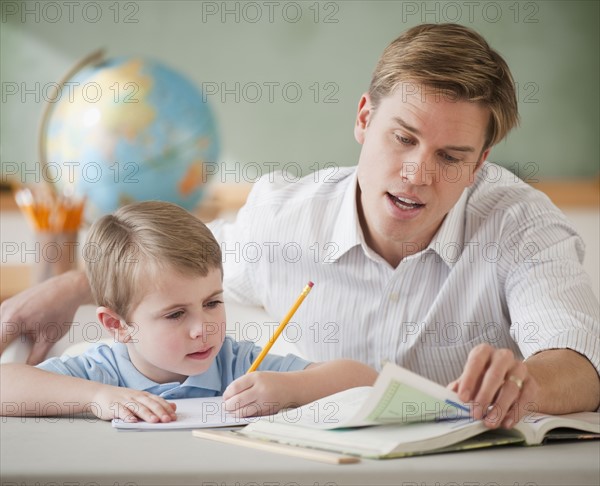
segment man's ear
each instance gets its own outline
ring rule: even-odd
[[[479,160],[475,169],[475,172],[479,170],[483,165],[483,163],[487,160],[489,155],[491,151],[491,147],[489,147],[483,152]]]
[[[475,182],[475,174],[483,167],[483,163],[487,160],[488,156],[492,150],[492,147],[490,147],[486,149],[481,153],[481,156],[477,162],[477,164],[471,175],[471,182]]]
[[[366,129],[374,112],[372,104],[368,93],[364,93],[359,101],[357,114],[356,121],[354,129],[354,136],[358,143],[362,145],[364,142]]]
[[[124,319],[118,314],[111,309],[103,306],[99,306],[96,311],[97,318],[102,325],[111,333],[116,341],[124,343],[128,342],[131,338],[131,332]]]
[[[475,177],[478,171],[480,170],[484,163],[487,159],[491,151],[491,146],[481,153],[481,155],[474,168],[472,173],[470,174],[470,178],[469,185],[473,184],[475,181]]]

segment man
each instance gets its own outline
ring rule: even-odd
[[[213,224],[224,254],[225,284],[229,298],[264,307],[273,316],[283,316],[295,294],[310,279],[317,285],[296,315],[298,348],[310,359],[321,360],[343,357],[361,360],[378,368],[387,359],[454,388],[462,400],[473,402],[473,415],[491,427],[510,426],[529,410],[557,413],[597,409],[600,395],[599,368],[598,305],[582,267],[582,240],[547,198],[499,167],[485,161],[493,145],[502,140],[518,120],[514,83],[505,62],[476,32],[458,25],[421,25],[409,30],[387,47],[375,70],[369,90],[360,99],[354,132],[362,148],[358,166],[331,173],[319,172],[281,188],[266,177],[258,182],[234,224]],[[17,336],[6,333],[7,323],[19,323],[25,332],[35,331],[35,322],[68,322],[79,304],[90,299],[88,285],[79,273],[70,273],[27,291],[6,302],[2,307],[3,345]],[[50,346],[41,342],[30,359],[37,362]]]

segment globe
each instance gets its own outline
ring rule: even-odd
[[[87,217],[92,218],[115,211],[119,207],[131,202],[150,199],[174,202],[189,210],[197,206],[205,192],[205,185],[214,168],[219,146],[213,115],[200,89],[180,74],[156,61],[133,57],[126,57],[108,60],[82,69],[63,85],[48,117],[46,135],[46,173],[57,175],[55,182],[59,190],[87,197]]]

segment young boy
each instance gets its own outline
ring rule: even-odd
[[[223,396],[226,410],[242,416],[273,413],[284,407],[303,404],[347,388],[372,384],[377,373],[368,366],[349,360],[338,360],[324,363],[310,363],[293,355],[281,356],[267,355],[256,373],[244,374],[261,350],[249,342],[236,342],[225,336],[226,321],[223,300],[221,250],[213,235],[203,223],[179,206],[167,202],[149,201],[129,205],[97,221],[90,230],[84,248],[85,269],[97,307],[97,319],[114,335],[114,346],[101,344],[76,357],[52,358],[35,367],[22,364],[1,365],[1,387],[2,415],[60,415],[90,411],[101,419],[120,418],[129,421],[168,422],[176,419],[175,406],[166,400],[177,398]]]

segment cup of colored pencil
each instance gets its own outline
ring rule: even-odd
[[[67,193],[57,194],[48,190],[24,188],[18,190],[15,194],[17,204],[34,230],[36,241],[36,256],[31,275],[32,284],[38,283],[49,278],[77,267],[78,243],[78,233],[83,221],[83,212],[85,205],[85,198]]]

